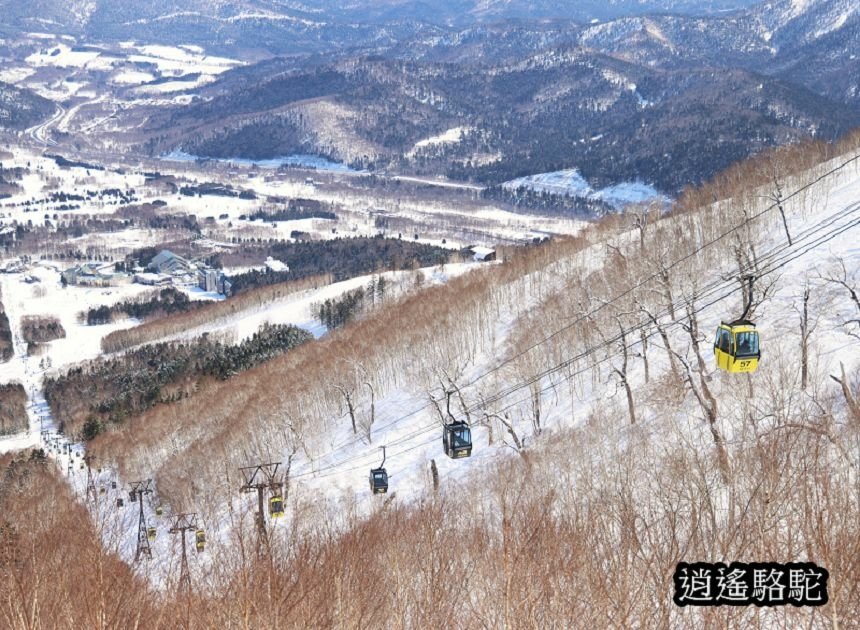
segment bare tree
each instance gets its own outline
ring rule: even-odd
[[[846,376],[844,364],[840,362],[841,378],[833,375],[829,377],[840,385],[844,397],[851,416],[857,426],[860,427],[860,404],[852,391],[849,380]]]
[[[620,332],[620,348],[622,361],[620,370],[617,366],[613,366],[613,370],[619,377],[622,384],[625,389],[629,415],[631,424],[636,424],[636,419],[635,408],[632,390],[627,377],[628,365],[628,358],[629,354],[627,344],[627,333],[619,316],[616,319]]]
[[[672,280],[669,268],[666,264],[662,256],[659,259],[659,276],[663,289],[665,301],[671,321],[675,319],[675,311],[672,287]]]
[[[717,402],[707,384],[704,373],[699,373],[699,385],[697,386],[693,380],[692,371],[688,363],[681,355],[676,355],[685,369],[685,376],[688,384],[705,416],[715,445],[721,478],[725,484],[729,484],[731,477],[730,462],[725,440],[717,425]]]
[[[641,312],[645,314],[657,330],[660,336],[669,359],[670,369],[675,380],[681,380],[681,376],[676,365],[675,353],[671,345],[666,329],[653,312],[640,303],[638,305]]]
[[[767,197],[778,208],[783,224],[789,246],[793,245],[783,205],[783,196],[782,185],[779,179],[777,165],[770,161],[771,173],[771,182],[773,185],[773,190]]]
[[[443,411],[440,405],[440,401],[432,393],[428,395],[431,403],[435,409],[439,417],[441,425],[443,426],[449,423],[449,418]]]
[[[372,384],[368,381],[364,382],[370,392],[370,412],[368,420],[366,424],[366,435],[368,443],[372,443],[372,437],[371,433],[372,427],[375,421],[375,391]]]
[[[809,345],[808,341],[817,324],[817,317],[810,322],[809,311],[810,285],[807,283],[804,288],[801,300],[801,307],[793,306],[794,310],[798,313],[801,339],[801,389],[806,391],[808,384]]]
[[[514,443],[513,447],[516,452],[521,455],[523,454],[524,442],[524,438],[521,439],[517,434],[513,426],[513,424],[508,413],[501,414],[495,413],[490,413],[485,410],[484,413],[486,422],[488,426],[491,426],[491,421],[495,419],[502,425],[511,437]]]
[[[645,205],[637,205],[632,212],[632,221],[631,221],[633,228],[637,230],[639,237],[639,249],[640,255],[645,249],[645,241],[646,231],[649,224],[649,216],[652,211],[653,204]]]
[[[354,390],[346,386],[335,384],[331,386],[342,394],[346,403],[352,426],[353,433],[357,435],[357,426],[355,405],[353,400]]]
[[[846,334],[856,338],[860,339],[860,296],[858,296],[857,281],[853,274],[849,273],[842,257],[836,257],[835,266],[837,268],[821,278],[825,281],[842,288],[847,292],[850,300],[856,308],[857,313],[857,317],[845,320],[842,324],[846,329]],[[858,326],[858,331],[852,330],[850,326]]]
[[[532,411],[531,417],[535,436],[540,435],[542,431],[541,416],[542,418],[542,389],[540,384],[541,380],[534,380],[530,385],[530,396]]]
[[[695,306],[696,297],[696,289],[694,285],[692,294],[686,302],[687,323],[681,325],[689,335],[694,352],[697,359],[699,374],[707,374],[707,367],[701,352],[700,344],[702,339],[699,333],[697,315],[697,310]]]
[[[430,462],[430,470],[433,488],[434,492],[438,492],[439,486],[439,475],[437,467],[434,458]]]
[[[644,370],[644,380],[646,384],[649,383],[649,364],[647,355],[648,343],[648,337],[644,328],[640,328],[640,342],[642,350],[638,355],[643,360]]]

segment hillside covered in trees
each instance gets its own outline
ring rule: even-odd
[[[231,276],[234,295],[255,287],[322,274],[332,274],[333,280],[338,281],[383,270],[397,270],[445,264],[451,258],[451,251],[438,247],[409,240],[378,236],[372,237],[340,238],[316,241],[283,241],[260,245],[245,245],[237,255],[242,260],[252,257],[260,261],[269,256],[288,264],[289,272],[252,271]],[[219,257],[223,265],[232,264],[233,258],[229,254]]]
[[[14,353],[12,342],[12,335],[9,320],[2,302],[2,294],[0,294],[0,362],[8,361],[12,357]]]
[[[0,385],[0,435],[10,435],[25,430],[28,425],[28,419],[26,411],[27,396],[23,386],[18,383]]]
[[[161,343],[143,346],[115,358],[98,359],[46,381],[45,394],[53,413],[65,431],[90,440],[110,426],[122,423],[156,405],[172,403],[188,395],[206,378],[227,379],[275,357],[313,338],[311,334],[292,326],[266,325],[248,339],[233,345],[205,337],[188,343]]]

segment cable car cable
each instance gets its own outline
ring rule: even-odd
[[[761,273],[762,276],[770,273],[807,253],[812,249],[830,240],[856,226],[860,225],[860,221],[853,221],[849,224],[840,226],[811,244],[806,245],[804,251],[796,253],[773,267]],[[619,336],[588,349],[578,357],[561,363],[543,372],[539,377],[542,378],[571,364],[577,360],[599,349],[613,344],[620,340],[621,336]],[[294,477],[300,477],[315,474],[320,477],[329,476],[340,473],[318,474],[322,472],[338,468],[344,464],[365,457],[364,453],[347,458],[338,463],[334,463],[317,470],[298,474]],[[496,402],[516,391],[541,379],[533,378],[526,382],[518,385],[505,392],[501,392],[493,397],[489,402]],[[438,424],[434,423],[433,425],[421,428],[413,433],[399,438],[390,444],[411,439],[429,431],[438,429]],[[735,291],[733,290],[716,299],[695,309],[694,312],[698,313],[731,295]],[[592,369],[594,365],[590,365],[564,378],[567,380],[585,371]],[[667,327],[680,324],[686,317],[676,321],[667,323]],[[629,344],[628,349],[641,343],[641,338]],[[596,363],[600,364],[614,357],[608,355]],[[541,390],[541,393],[553,388],[558,384],[552,384]],[[632,327],[628,332],[632,332],[645,326]],[[658,331],[653,331],[647,337],[654,336]],[[474,411],[481,407],[473,407],[468,411]],[[482,407],[488,400],[484,400],[481,404]],[[434,436],[427,444],[436,439]],[[774,253],[772,252],[765,256],[769,257]],[[364,467],[359,467],[347,470],[352,470]],[[650,326],[651,322],[644,323]],[[800,240],[795,242],[800,245]]]
[[[568,366],[596,351],[603,347],[607,347],[621,340],[622,334],[588,349],[576,357],[566,360],[561,363],[546,370],[524,382],[508,388],[490,398],[488,402],[496,402],[521,389],[530,385],[544,377]],[[804,244],[803,252],[794,252],[784,260],[759,274],[761,276],[767,275],[784,266],[813,249],[860,224],[860,220],[853,220],[847,224],[841,225],[825,235],[817,238],[815,242],[808,244]],[[832,225],[836,215],[851,214],[860,208],[860,204],[854,204],[820,222],[808,230],[799,239],[795,239],[795,245],[801,245],[801,241],[813,233],[820,231],[822,225],[827,222]],[[339,467],[348,462],[366,457],[362,453],[352,457],[316,470],[294,475],[295,478],[315,474],[320,477],[330,476],[338,473],[318,474]],[[438,429],[438,422],[432,425],[422,428],[413,433],[402,436],[388,445],[398,443],[418,436],[431,430]],[[732,294],[733,290],[697,308],[692,312],[697,313],[723,300]],[[780,247],[759,258],[759,263],[787,249],[787,247]],[[652,325],[651,321],[632,327],[626,331],[625,335]],[[594,367],[590,365],[564,377],[565,381],[577,375]],[[666,323],[667,327],[678,325],[688,318],[683,317],[678,320]],[[484,399],[479,406],[474,406],[467,411],[475,411],[486,404],[488,400]],[[627,350],[641,343],[641,338],[626,346]],[[557,384],[552,384],[540,391],[542,393],[557,386]],[[614,357],[607,356],[596,363],[600,364]],[[652,331],[646,338],[654,336],[659,331]],[[735,280],[728,280],[716,284],[724,284]],[[435,442],[435,437],[425,443]],[[348,469],[340,472],[347,472],[353,469]],[[703,293],[696,297],[703,297]],[[361,466],[354,469],[365,467]]]
[[[535,348],[548,341],[582,321],[590,317],[608,305],[617,301],[634,290],[659,277],[659,274],[655,273],[616,297],[604,302],[596,308],[556,331],[522,351],[506,359],[501,363],[475,377],[465,384],[461,388],[472,386],[477,382]],[[778,203],[775,202],[756,214],[746,218],[743,222],[698,247],[692,252],[668,265],[665,269],[671,269],[692,257],[770,211],[778,207]],[[782,202],[789,200],[825,178],[837,172],[851,163],[860,159],[860,154],[846,161],[809,183],[802,186],[784,198]],[[402,420],[418,414],[428,408],[429,402],[420,407],[383,425],[377,427],[377,431],[385,429],[398,423]],[[338,450],[355,443],[355,441],[351,441],[338,448]]]
[[[648,282],[658,277],[658,274],[653,274],[636,285],[609,300],[604,302],[596,308],[556,331],[522,351],[506,359],[501,363],[473,378],[460,388],[469,387],[535,348],[548,341],[582,321],[590,317],[606,306],[614,303],[637,288],[641,288]],[[666,268],[671,269],[690,258],[778,206],[774,203],[727,231],[698,247],[691,253],[670,264]],[[784,202],[794,197],[810,187],[842,169],[851,163],[860,159],[860,154],[846,161],[809,183],[797,189],[782,200]],[[420,413],[429,407],[430,403],[425,404],[384,424],[377,426],[376,431],[383,430]],[[841,214],[846,212],[851,213],[856,209],[856,205],[849,205],[816,225],[820,226],[826,221],[836,221]],[[356,443],[356,439],[352,439],[330,451],[330,455]],[[792,247],[786,244],[778,249],[785,249]]]
[[[629,334],[643,328],[642,326],[633,326],[623,334],[619,334],[605,343],[588,349],[576,357],[567,360],[532,377],[523,383],[517,384],[508,388],[509,390],[481,403],[494,402],[514,392],[530,385],[551,373],[568,366],[578,360],[591,354],[603,345],[610,345],[621,340]],[[833,234],[826,238],[810,245],[801,253],[784,261],[759,275],[767,275],[780,268],[811,250],[860,224],[860,220],[854,220],[846,226],[841,226],[835,230]],[[705,305],[710,306],[730,295],[733,291]],[[680,318],[679,320],[667,323],[666,328],[673,326],[687,318]],[[641,340],[632,342],[631,347],[639,344]],[[694,312],[699,312],[702,308],[697,308]]]
[[[824,177],[834,173],[860,158],[860,154],[852,158],[813,181],[799,188],[778,202],[773,203],[757,213],[745,219],[741,223],[698,247],[686,255],[666,266],[666,272],[700,253],[706,248],[719,242],[726,237],[752,222],[770,211],[779,207],[780,203],[784,203],[820,181]],[[463,387],[471,385],[487,375],[500,369],[522,355],[545,343],[561,333],[597,313],[609,304],[630,294],[635,290],[643,287],[646,283],[659,278],[660,273],[656,272],[623,292],[611,300],[600,305],[590,312],[582,316],[546,337],[514,355],[506,359],[499,364],[476,377]]]
[[[793,246],[781,246],[773,250],[764,256],[759,258],[759,264],[767,259],[788,249],[801,245],[801,241],[807,238],[812,234],[821,230],[826,225],[831,225],[840,218],[846,215],[852,214],[857,210],[860,205],[855,203],[847,206],[838,212],[831,215],[815,224],[804,233],[797,239],[795,239]],[[621,334],[586,350],[586,351],[579,356],[571,360],[568,360],[546,371],[540,376],[541,378],[553,372],[568,366],[577,360],[585,357],[597,350],[603,347],[616,343],[621,339]],[[398,417],[376,429],[378,430],[389,427],[428,408],[429,402],[421,407],[407,414]],[[530,381],[510,389],[510,391],[498,394],[490,401],[493,402],[502,398],[517,390],[534,383],[534,379],[530,379]],[[338,463],[333,463],[316,470],[317,474],[318,472],[337,467],[355,458],[348,458]],[[639,330],[651,325],[651,323],[647,321],[638,326],[631,327],[625,334]],[[815,243],[796,256],[791,257],[784,263],[780,267],[801,255],[805,254],[813,247],[817,247],[820,243]],[[829,238],[833,238],[840,233],[852,228],[857,223],[851,223],[836,229],[840,231]],[[624,294],[606,302],[599,307],[592,312],[595,312],[601,308],[620,299]],[[392,444],[409,439],[414,436],[406,435],[388,444]],[[728,282],[734,282],[731,279],[727,281],[720,280],[711,284],[717,287]],[[361,440],[355,439],[338,448],[341,449],[347,446],[358,443]],[[435,423],[432,427],[428,427],[417,432],[418,435],[437,427]],[[702,297],[710,292],[710,288],[698,294],[697,297]],[[484,374],[482,378],[503,366],[500,365]],[[468,384],[462,387],[470,386],[480,379],[475,378]],[[507,363],[526,352],[525,351],[516,355],[506,362]],[[309,471],[305,473],[300,473],[295,476],[302,476],[314,473]],[[337,451],[331,451],[324,456],[325,458]],[[670,322],[665,325],[670,326],[675,325],[676,322]],[[557,331],[551,335],[547,339],[551,338],[561,331]],[[766,275],[772,271],[772,270],[759,274]],[[633,343],[631,346],[637,345],[641,340]],[[789,196],[795,195],[798,191],[803,189],[799,189]],[[741,226],[737,226],[731,230],[732,232]],[[860,156],[849,161],[849,162],[860,158]],[[718,241],[720,239],[714,239],[712,242]],[[703,249],[707,244],[699,248]],[[728,296],[724,296],[719,299],[723,299]],[[819,180],[826,176],[822,175]],[[663,316],[662,312],[657,315]],[[697,312],[702,309],[696,309]],[[469,410],[474,411],[474,408]],[[652,333],[651,336],[656,333]],[[570,326],[564,327],[569,328]]]

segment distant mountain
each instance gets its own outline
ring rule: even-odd
[[[736,10],[754,5],[757,0],[578,0],[574,2],[559,2],[555,0],[440,0],[433,2],[416,2],[412,0],[355,0],[349,4],[332,0],[320,0],[309,4],[323,8],[324,14],[341,16],[349,20],[379,22],[402,20],[421,20],[439,24],[464,26],[481,22],[515,19],[533,20],[544,19],[568,19],[583,22],[614,19],[622,16],[661,13],[704,15]]]
[[[776,50],[774,57],[765,67],[767,72],[802,84],[835,100],[860,106],[860,5],[854,0],[785,0],[773,4],[771,10],[766,10],[763,4],[753,11],[762,27],[762,34]]]
[[[0,129],[22,130],[35,125],[49,116],[55,109],[53,103],[27,90],[21,89],[6,83],[0,82]]]
[[[651,16],[621,19],[607,24],[591,26],[581,31],[578,41],[582,44],[625,59],[654,67],[683,67],[693,63],[716,67],[740,67],[800,84],[818,93],[842,102],[860,104],[860,58],[860,5],[853,0],[783,0],[760,4],[745,12],[726,17]]]
[[[722,16],[650,15],[625,17],[602,23],[585,25],[567,22],[504,23],[475,26],[444,37],[406,42],[391,51],[393,55],[406,59],[421,59],[461,63],[512,60],[556,47],[579,46],[650,68],[679,69],[693,67],[741,68],[798,83],[818,93],[845,103],[860,103],[860,76],[860,4],[850,0],[782,0],[757,5],[748,10]]]
[[[265,158],[308,151],[355,164],[476,180],[491,185],[530,174],[576,168],[596,187],[639,178],[671,193],[769,145],[788,143],[807,136],[835,138],[860,123],[858,64],[850,48],[858,49],[858,11],[848,0],[811,0],[805,3],[778,2],[725,16],[654,15],[626,17],[599,24],[580,24],[565,20],[500,22],[414,37],[376,53],[328,62],[322,56],[309,65],[281,58],[226,73],[221,80],[200,90],[196,104],[159,113],[148,120],[151,153],[178,148],[203,156]]]
[[[17,0],[0,0],[0,9],[3,15],[0,32],[8,36],[23,32],[46,32],[71,35],[91,41],[117,41],[138,40],[152,43],[201,45],[210,50],[243,48],[267,50],[282,53],[329,51],[371,41],[384,41],[399,35],[414,35],[419,29],[409,29],[406,33],[394,28],[389,36],[379,26],[345,22],[300,4],[263,0],[153,0],[145,2],[130,0],[36,0],[25,2]]]
[[[767,52],[803,48],[798,54],[806,58],[823,40],[843,38],[846,51],[858,38],[857,9],[853,0],[782,0],[757,3],[751,0],[580,0],[571,3],[546,0],[439,0],[431,3],[411,0],[305,0],[153,0],[142,3],[129,0],[0,0],[0,34],[11,36],[23,32],[67,33],[93,41],[124,41],[135,39],[151,43],[198,44],[213,52],[241,48],[281,54],[329,53],[339,51],[384,52],[397,46],[438,47],[437,53],[470,37],[480,39],[482,33],[503,33],[502,41],[512,41],[504,34],[525,30],[551,37],[532,41],[542,48],[550,44],[553,36],[608,52],[612,44],[621,55],[631,55],[629,48],[642,55],[659,56],[669,50],[698,59],[712,57],[723,61]]]
[[[267,158],[293,153],[314,153],[360,166],[470,179],[493,185],[525,175],[576,168],[595,188],[639,178],[670,194],[764,147],[811,136],[833,139],[860,122],[860,11],[853,0],[776,0],[754,5],[747,1],[614,0],[553,3],[543,0],[441,0],[431,3],[390,0],[338,2],[331,0],[154,0],[143,4],[120,0],[36,0],[36,4],[0,0],[5,29],[75,30],[80,44],[99,38],[205,45],[207,52],[223,49],[240,56],[242,47],[286,54],[224,73],[216,82],[193,90],[191,105],[159,106],[129,126],[147,132],[146,151],[155,154],[179,148],[201,156]]]
[[[436,173],[493,184],[535,173],[577,168],[596,186],[640,178],[670,192],[701,179],[766,146],[790,142],[808,135],[837,136],[860,122],[856,108],[838,104],[803,87],[741,69],[728,71],[709,68],[653,69],[580,48],[536,54],[517,63],[481,67],[365,58],[306,71],[277,72],[275,63],[266,64],[268,78],[239,70],[209,91],[209,100],[151,118],[150,132],[164,143],[150,146],[154,153],[180,146],[188,152],[204,156],[265,158],[294,153],[317,153],[363,166]],[[453,142],[425,141],[455,127],[463,130]]]
[[[67,33],[95,40],[122,40],[135,39],[152,43],[198,44],[214,50],[235,46],[279,53],[329,52],[346,48],[387,46],[409,37],[435,32],[435,28],[463,28],[471,25],[511,19],[536,19],[559,18],[586,22],[649,13],[709,14],[751,6],[752,0],[583,0],[566,3],[544,0],[440,0],[433,2],[406,0],[356,0],[346,3],[334,0],[308,0],[304,2],[280,0],[154,0],[142,3],[130,0],[0,0],[0,9],[4,17],[0,33],[37,32]]]

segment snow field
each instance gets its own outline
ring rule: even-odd
[[[598,199],[604,201],[616,209],[620,209],[629,204],[649,202],[668,203],[668,199],[653,187],[643,182],[625,182],[597,190],[593,189],[575,168],[565,170],[526,176],[505,182],[502,186],[512,191],[522,187],[530,190],[574,197],[580,197]]]

